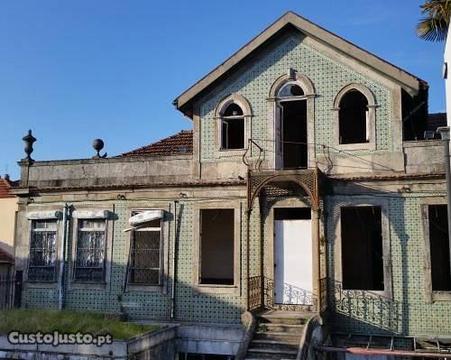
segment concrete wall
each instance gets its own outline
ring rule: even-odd
[[[18,209],[17,202],[17,198],[14,197],[10,198],[0,198],[0,248],[5,251],[12,256],[14,256],[14,236],[15,224],[16,212]]]

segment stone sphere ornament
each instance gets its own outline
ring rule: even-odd
[[[106,158],[107,154],[107,153],[100,155],[100,151],[104,148],[104,142],[102,139],[96,138],[98,139],[94,139],[92,145],[94,149],[97,152],[96,155],[92,158],[97,159],[102,158]]]

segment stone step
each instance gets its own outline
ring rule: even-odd
[[[312,317],[312,313],[300,313],[282,312],[279,311],[275,312],[270,312],[262,314],[258,316],[258,320],[263,323],[272,323],[292,325],[305,325],[310,318]]]
[[[267,340],[278,341],[284,343],[292,344],[296,344],[298,345],[302,336],[302,333],[279,332],[271,331],[256,331],[253,338],[256,340]]]
[[[306,325],[296,325],[277,323],[259,323],[257,327],[257,331],[260,332],[279,332],[283,333],[296,334],[300,336],[302,336],[303,330],[305,326]]]
[[[247,352],[246,359],[275,359],[279,360],[286,359],[296,359],[297,354],[297,350],[283,350],[267,349],[263,349],[250,347]]]
[[[264,349],[269,350],[269,349],[273,350],[282,351],[295,351],[297,352],[299,345],[298,343],[287,343],[273,340],[259,339],[253,339],[250,344],[250,347],[253,348]]]

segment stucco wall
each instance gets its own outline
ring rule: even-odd
[[[14,239],[15,219],[17,208],[17,200],[14,196],[14,198],[1,198],[0,201],[0,248],[4,250],[13,256],[14,254]]]

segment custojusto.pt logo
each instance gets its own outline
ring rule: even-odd
[[[99,347],[105,344],[111,344],[113,341],[112,335],[108,334],[94,335],[90,333],[83,333],[79,332],[75,333],[61,333],[57,331],[51,332],[46,332],[24,333],[17,331],[12,331],[8,333],[8,339],[9,343],[17,345],[25,344],[23,345],[43,344],[56,346],[63,345],[95,345]]]

